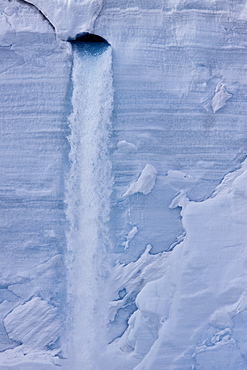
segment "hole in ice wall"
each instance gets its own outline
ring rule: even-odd
[[[70,42],[75,43],[79,42],[88,43],[100,43],[108,45],[110,44],[102,37],[101,36],[89,33],[84,33],[82,34],[77,36],[75,40],[70,40]]]
[[[104,307],[107,307],[106,298],[107,275],[106,254],[109,247],[109,234],[108,223],[110,211],[110,201],[112,185],[111,164],[108,153],[113,98],[112,75],[112,51],[109,43],[100,36],[89,34],[84,34],[71,41],[73,62],[72,71],[72,112],[69,118],[69,124],[71,132],[69,139],[70,145],[70,173],[67,182],[67,217],[70,227],[67,239],[67,245],[72,257],[68,267],[69,281],[68,295],[71,301],[73,326],[70,330],[72,339],[70,349],[71,369],[93,369],[100,368],[94,353],[101,352],[105,344],[104,333],[107,329],[108,318]]]
[[[85,34],[79,35],[77,36],[75,40],[69,40],[72,45],[77,47],[79,50],[83,51],[83,50],[89,54],[97,56],[98,55],[103,53],[110,45],[105,39],[98,35],[87,33],[83,33]]]

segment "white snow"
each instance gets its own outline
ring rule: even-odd
[[[186,196],[186,192],[183,190],[181,190],[174,198],[169,206],[169,208],[173,209],[177,207],[181,207],[183,208],[186,204],[188,202],[188,198]]]
[[[97,17],[101,10],[102,6],[103,0],[85,0],[81,1],[61,0],[56,0],[52,2],[44,0],[28,0],[28,3],[35,5],[44,15],[54,27],[56,32],[58,36],[65,40],[69,38],[75,38],[76,35],[85,32],[93,33],[94,24]]]
[[[129,246],[130,241],[133,239],[138,232],[138,229],[135,225],[129,232],[126,236],[125,238],[126,240],[121,244],[123,244],[125,249],[127,249]]]
[[[50,345],[56,342],[61,332],[61,323],[57,314],[58,309],[38,297],[34,297],[28,302],[14,308],[4,319],[4,326],[10,338],[17,342],[21,342],[23,346],[30,348],[41,350],[44,350],[46,346]],[[39,329],[42,328],[42,331]]]
[[[168,170],[167,173],[168,178],[176,181],[179,180],[185,180],[191,176],[186,175],[183,171],[173,170]]]
[[[247,194],[246,127],[247,80],[246,67],[246,1],[186,0],[153,1],[139,0],[52,0],[0,0],[0,113],[1,119],[0,176],[0,369],[49,369],[59,366],[63,369],[112,370],[201,369],[246,370],[246,327],[247,317],[246,282]],[[103,37],[112,45],[99,54],[82,53],[66,41],[88,31]]]
[[[129,152],[136,151],[137,148],[136,147],[134,144],[129,142],[125,140],[120,140],[119,142],[118,140],[117,146],[118,150],[125,152]]]
[[[20,369],[25,367],[25,363],[32,363],[33,367],[38,368],[41,363],[44,369],[50,369],[49,364],[58,365],[59,363],[59,357],[55,357],[60,353],[60,348],[51,349],[59,338],[62,332],[62,324],[58,309],[47,302],[38,297],[34,297],[25,303],[17,306],[3,319],[4,326],[9,338],[19,345],[16,348],[0,353],[0,364],[15,368],[14,365],[17,364]]]
[[[152,190],[155,184],[157,174],[157,170],[156,169],[153,165],[149,164],[147,164],[142,171],[137,181],[130,185],[128,190],[123,194],[123,197],[130,196],[136,193],[142,193],[145,195],[149,194]]]
[[[1,15],[0,17],[1,21],[1,34],[0,39],[4,38],[8,38],[13,41],[13,34],[16,32],[33,32],[44,33],[53,32],[52,28],[47,19],[46,19],[33,7],[29,4],[24,2],[20,3],[16,1],[11,1],[13,2],[3,0],[0,5]],[[2,46],[7,46],[8,44],[5,45],[1,43]],[[12,33],[12,38],[10,37]]]
[[[246,165],[246,161],[242,168],[228,176],[228,181],[223,181],[220,189],[216,195],[203,202],[187,202],[183,210],[183,224],[186,231],[186,239],[171,252],[170,267],[164,277],[154,283],[158,286],[151,290],[156,292],[152,302],[148,283],[141,292],[140,309],[133,315],[142,317],[131,326],[135,333],[142,329],[137,327],[147,316],[147,311],[158,316],[159,328],[158,333],[154,339],[152,348],[135,369],[148,369],[157,368],[161,365],[168,369],[173,363],[176,369],[182,368],[187,369],[197,362],[197,354],[193,355],[197,342],[204,341],[205,350],[218,350],[205,343],[214,341],[216,330],[228,330],[232,329],[231,342],[236,343],[235,337],[242,328],[236,328],[233,323],[237,316],[246,310],[245,280],[246,244],[242,235],[246,235],[247,221],[244,215],[247,201],[246,195],[238,190],[246,183],[247,170],[243,171]],[[221,345],[217,358],[208,356],[206,366],[220,368],[225,361]],[[234,356],[240,358],[243,354],[244,349],[235,345],[234,350]],[[240,370],[245,368],[244,360],[238,361]],[[146,347],[138,348],[138,353],[146,352]],[[229,340],[221,344],[226,346],[224,351],[227,351]],[[158,304],[162,301],[162,297],[166,297],[166,304]],[[167,347],[170,351],[164,351]]]
[[[169,262],[169,254],[164,253],[154,255],[150,254],[152,247],[151,245],[148,245],[143,253],[137,261],[130,263],[126,265],[118,263],[114,267],[111,277],[112,293],[113,298],[110,304],[110,320],[112,321],[116,314],[118,309],[126,304],[128,300],[133,294],[137,294],[147,282],[157,279],[164,274]],[[124,289],[126,290],[126,294],[121,301],[117,299],[120,291]]]
[[[228,99],[229,100],[232,96],[233,95],[227,92],[225,84],[224,84],[220,82],[216,87],[215,92],[215,94],[212,99],[212,108],[215,114],[218,110],[219,110],[224,107]]]

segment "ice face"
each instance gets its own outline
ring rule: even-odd
[[[246,1],[171,0],[164,3],[154,0],[57,1],[33,0],[29,3],[2,0],[0,19],[1,96],[0,109],[2,123],[1,182],[1,285],[0,366],[22,369],[50,368],[49,364],[58,364],[67,369],[78,367],[96,370],[173,368],[177,370],[196,368],[246,369],[245,341],[246,299],[245,289],[246,247],[246,128]],[[85,40],[87,34],[97,42]]]

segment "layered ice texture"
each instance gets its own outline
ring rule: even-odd
[[[1,266],[0,313],[0,369],[49,369],[59,365],[64,369],[103,370],[211,369],[244,370],[247,366],[246,348],[247,320],[246,271],[246,183],[247,177],[246,146],[246,57],[246,28],[247,4],[245,0],[189,0],[148,1],[144,0],[27,1],[0,0],[0,59],[1,175],[0,180],[1,202],[0,262]]]

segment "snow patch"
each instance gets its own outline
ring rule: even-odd
[[[186,192],[183,190],[181,190],[175,197],[172,201],[169,206],[170,209],[173,209],[177,207],[181,207],[184,208],[189,201],[187,197],[186,196]]]
[[[157,170],[156,169],[153,165],[149,164],[147,164],[142,171],[137,181],[130,185],[129,189],[123,194],[123,197],[130,196],[136,193],[142,193],[145,195],[149,194],[152,190],[155,184],[157,174]]]
[[[42,16],[40,11],[39,11],[32,5],[28,2],[19,2],[15,1],[11,2],[7,1],[2,1],[0,5],[0,22],[1,26],[0,35],[1,33],[0,41],[3,37],[8,38],[10,34],[13,34],[12,39],[14,41],[14,31],[23,32],[28,32],[49,33],[54,32],[49,22],[46,18]],[[1,40],[0,42],[3,47],[4,45]],[[9,43],[7,41],[6,45]]]
[[[148,283],[144,287],[137,296],[136,300],[136,304],[138,308],[130,318],[128,324],[129,324],[128,328],[121,339],[119,343],[121,349],[128,352],[135,351],[135,355],[139,357],[144,357],[149,351],[153,344],[159,336],[159,329],[168,317],[170,312],[173,293],[172,287],[165,274],[162,278]]]
[[[124,140],[122,140],[118,142],[117,145],[118,150],[124,152],[131,152],[136,151],[136,146],[134,144]]]
[[[13,369],[20,370],[45,370],[57,368],[57,366],[61,366],[62,362],[58,355],[59,350],[52,350],[48,351],[38,350],[32,349],[30,352],[30,349],[22,345],[13,349],[7,350],[1,353],[0,352],[0,356],[1,370],[15,370]]]
[[[129,246],[130,241],[133,239],[138,232],[138,229],[135,225],[129,232],[126,237],[126,241],[125,241],[121,244],[124,245],[124,249],[127,249]]]
[[[124,341],[120,346],[132,349],[137,356],[144,358],[135,369],[168,368],[172,367],[182,369],[192,368],[194,362],[202,359],[198,352],[205,351],[218,351],[227,344],[235,345],[239,331],[235,331],[234,320],[246,311],[247,307],[246,292],[246,243],[243,237],[246,233],[246,185],[247,173],[245,160],[240,169],[227,175],[215,192],[213,196],[201,202],[197,202],[186,200],[184,208],[185,194],[180,194],[172,206],[182,206],[182,220],[186,235],[184,241],[169,253],[169,267],[166,271],[164,277],[145,286],[136,298],[137,310],[129,321],[129,327],[126,331]],[[217,352],[218,356],[215,360],[218,367],[224,360],[225,352]],[[236,358],[242,358],[245,349],[233,347]],[[199,345],[194,355],[195,343],[199,343],[204,332],[207,344]],[[145,347],[144,336],[148,337],[149,347]],[[243,365],[244,359],[238,368],[244,369]],[[233,334],[229,334],[228,328],[232,328]],[[206,366],[212,360],[208,356]],[[152,329],[153,340],[149,333]]]
[[[58,309],[47,302],[38,297],[34,297],[29,301],[14,308],[4,319],[4,325],[10,339],[20,343],[30,349],[45,350],[47,346],[55,343],[59,337],[61,332],[61,322],[58,315]]]
[[[65,40],[72,38],[73,39],[78,35],[86,32],[93,33],[94,24],[101,10],[103,1],[101,0],[66,1],[56,0],[51,2],[44,0],[28,0],[28,3],[35,5],[49,21],[54,27],[58,36]]]
[[[168,170],[167,173],[168,178],[174,180],[184,180],[189,178],[192,177],[188,175],[182,171],[174,170]]]
[[[225,306],[215,311],[213,315],[211,317],[209,321],[211,325],[217,328],[222,329],[226,327],[230,322],[232,318],[236,316],[238,314],[247,309],[247,296],[244,292],[235,304]]]
[[[171,302],[174,290],[169,278],[170,272],[171,253],[164,252],[157,255],[150,255],[151,246],[149,244],[142,256],[136,261],[125,266],[121,265],[116,266],[114,273],[114,281],[117,285],[115,296],[119,287],[125,287],[126,294],[122,300],[117,300],[112,302],[111,307],[112,313],[115,313],[116,308],[123,307],[128,302],[131,297],[136,297],[135,302],[137,309],[131,316],[128,321],[128,326],[124,333],[116,342],[122,352],[133,352],[139,358],[143,358],[149,351],[153,344],[157,339],[159,334],[159,330],[163,323],[168,318],[171,306]]]
[[[126,265],[118,263],[115,267],[112,274],[111,279],[111,283],[113,295],[112,301],[110,305],[110,321],[113,321],[115,316],[118,309],[125,306],[130,298],[136,296],[145,285],[149,282],[153,280],[158,279],[163,275],[167,268],[169,263],[169,253],[164,252],[154,255],[150,254],[152,247],[151,245],[147,245],[146,249],[137,261],[130,263]],[[119,300],[119,291],[123,291],[123,290],[127,291],[122,300]]]
[[[229,100],[232,96],[233,95],[227,92],[225,84],[224,84],[220,82],[216,87],[214,96],[212,99],[212,108],[215,114],[218,110],[219,110],[225,106],[227,100]]]

